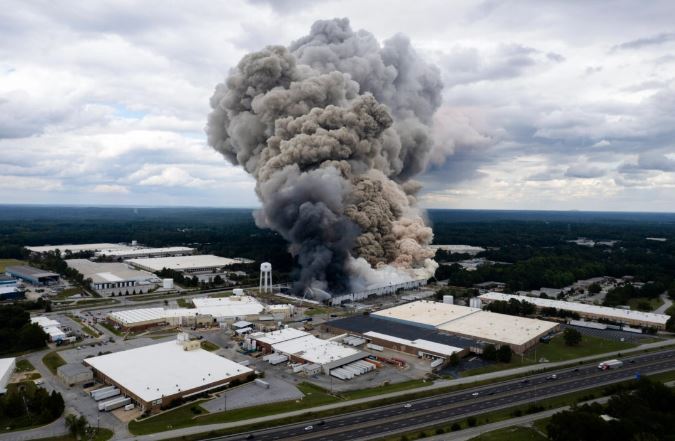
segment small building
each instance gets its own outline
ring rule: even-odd
[[[61,329],[61,324],[57,321],[44,316],[31,317],[31,323],[36,324],[41,327],[44,332],[49,336],[49,342],[57,342],[65,340],[67,337],[66,333]]]
[[[79,363],[70,363],[57,367],[57,377],[62,380],[65,385],[72,386],[81,383],[87,382],[93,380],[93,373],[91,369]]]
[[[208,326],[214,323],[214,316],[201,314],[196,309],[184,308],[169,309],[161,308],[139,308],[112,312],[107,315],[108,321],[125,331],[132,331],[136,332],[158,326],[178,326],[193,327]]]
[[[4,394],[6,392],[6,388],[14,371],[16,367],[16,358],[2,358],[0,361],[0,394]]]
[[[0,286],[0,301],[5,300],[14,300],[23,299],[25,296],[25,291],[21,289],[16,286]]]
[[[60,280],[60,276],[58,274],[41,269],[25,265],[20,265],[16,266],[7,266],[4,271],[10,276],[19,279],[36,286],[45,286],[58,284]]]
[[[102,382],[119,388],[122,394],[131,398],[144,411],[153,413],[168,407],[177,400],[188,398],[224,387],[235,381],[245,381],[254,376],[253,370],[200,348],[198,344],[194,346],[186,342],[183,335],[176,340],[85,359],[84,363],[93,369],[95,377]]]

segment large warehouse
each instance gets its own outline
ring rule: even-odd
[[[253,371],[249,368],[202,349],[198,345],[194,345],[181,334],[177,340],[86,359],[83,361],[93,369],[95,377],[106,384],[113,385],[120,389],[121,393],[131,398],[145,411],[156,412],[180,398],[186,398],[216,389],[236,380],[242,381],[253,375]]]
[[[671,318],[668,315],[645,312],[579,303],[532,297],[512,295],[494,292],[490,292],[479,296],[482,302],[487,303],[495,301],[508,301],[512,299],[523,301],[534,304],[538,309],[547,308],[552,308],[574,312],[578,314],[581,318],[592,320],[605,319],[631,326],[642,327],[650,327],[658,329],[665,329],[667,321]]]
[[[325,374],[329,374],[331,370],[365,358],[370,354],[337,342],[320,339],[306,332],[291,328],[285,328],[278,331],[251,334],[247,337],[250,346],[258,348],[265,353],[274,352],[288,357],[289,361],[296,363],[314,364],[320,366]]]
[[[164,269],[168,269],[180,272],[186,274],[192,274],[207,273],[215,271],[219,271],[226,267],[240,262],[239,260],[221,257],[213,255],[191,255],[190,256],[130,259],[125,261],[136,267],[147,271],[158,272]]]
[[[174,326],[182,326],[189,327],[210,325],[214,322],[214,318],[209,315],[202,315],[196,309],[180,308],[175,309],[155,308],[140,308],[135,309],[112,312],[108,314],[108,320],[122,329],[126,331],[141,331],[152,327],[165,325]]]
[[[5,267],[5,272],[14,278],[22,280],[36,286],[54,285],[59,283],[60,277],[58,274],[33,267],[24,265],[19,265],[17,266],[9,266]]]
[[[125,250],[104,250],[95,253],[97,257],[105,257],[110,259],[119,260],[138,258],[151,258],[174,257],[190,255],[194,254],[195,250],[194,248],[186,247],[165,247],[163,248],[141,248]]]
[[[0,361],[0,394],[5,393],[7,385],[15,369],[16,365],[16,358],[2,358]]]
[[[39,246],[30,246],[25,248],[30,251],[38,254],[52,252],[59,250],[63,254],[68,252],[72,253],[85,252],[98,252],[106,250],[112,251],[115,250],[130,250],[136,248],[131,246],[123,244],[103,243],[95,243],[91,244],[70,244]]]
[[[421,300],[404,304],[373,313],[370,316],[376,319],[385,320],[402,325],[406,325],[457,337],[462,337],[477,342],[491,343],[497,345],[508,344],[515,353],[522,353],[537,343],[539,338],[560,328],[557,323],[540,320],[490,313],[477,308]],[[421,330],[417,338],[406,338],[413,342],[418,339],[434,341],[425,337]],[[393,334],[372,329],[371,331],[389,335]],[[340,322],[334,325],[330,321],[326,326],[339,326]],[[475,344],[476,352],[480,351],[480,345]],[[455,345],[464,349],[467,345]],[[362,334],[367,337],[366,333]]]
[[[259,314],[264,311],[264,306],[254,297],[242,295],[242,296],[217,297],[213,298],[208,297],[191,299],[196,309],[200,314],[214,316],[218,321],[237,320],[256,320]]]
[[[137,294],[146,293],[155,288],[160,281],[157,276],[149,272],[136,270],[124,263],[110,262],[94,262],[87,259],[70,259],[65,261],[71,269],[72,268],[82,274],[85,279],[91,279],[91,288],[101,295],[108,296]]]

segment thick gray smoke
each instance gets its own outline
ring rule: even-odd
[[[255,214],[257,225],[278,231],[290,244],[290,252],[297,257],[300,266],[297,289],[311,287],[341,292],[431,276],[437,267],[431,250],[432,230],[426,226],[414,199],[420,185],[410,179],[423,170],[432,146],[431,125],[433,114],[440,105],[442,84],[438,70],[419,57],[406,37],[397,35],[381,44],[367,31],[352,32],[347,18],[315,22],[309,35],[286,47],[274,46],[246,55],[223,83],[218,85],[212,98],[207,130],[209,144],[235,165],[240,165],[257,180],[256,190],[263,207]]]

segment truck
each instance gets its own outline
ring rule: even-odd
[[[114,397],[120,395],[120,390],[116,388],[113,389],[102,392],[101,392],[92,396],[92,398],[96,401],[101,401],[105,399]]]
[[[127,397],[117,397],[110,400],[102,402],[98,404],[98,411],[110,411],[118,408],[123,407],[131,403],[131,399]]]
[[[611,360],[603,361],[598,365],[598,369],[603,370],[607,370],[619,368],[623,366],[623,362],[617,359],[613,359]]]

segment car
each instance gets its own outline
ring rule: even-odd
[[[548,375],[547,380],[555,380],[557,379],[557,375],[555,374],[553,374],[549,376]]]
[[[576,368],[572,371],[575,372],[579,372],[579,368]]]
[[[412,406],[412,404],[411,403],[407,403],[402,407],[407,408],[413,407]]]
[[[475,396],[479,396],[479,392],[475,392],[471,394],[473,395],[471,396],[477,397]]]
[[[310,431],[313,430],[313,426],[309,425],[311,426],[307,426],[303,429],[306,431]]]
[[[629,361],[630,364],[634,364],[635,362],[636,361],[632,359],[630,360]]]
[[[487,394],[490,396],[494,395],[496,393],[493,391],[491,391]]]

